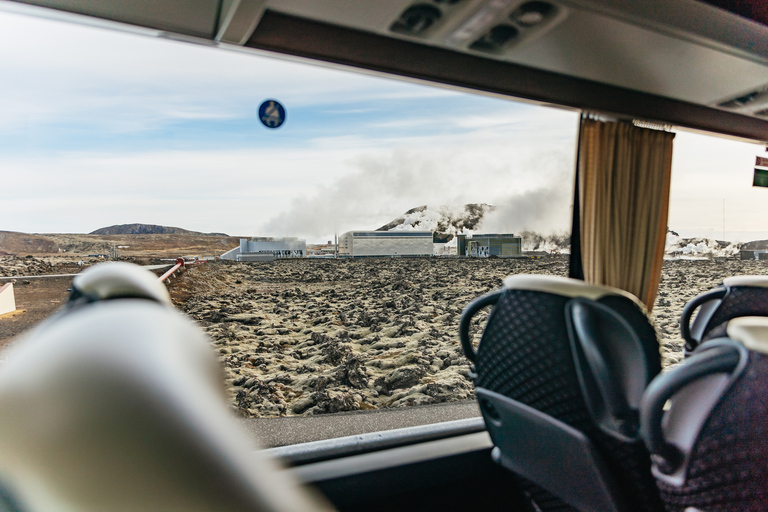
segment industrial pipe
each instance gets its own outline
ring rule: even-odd
[[[163,282],[171,276],[180,268],[185,266],[185,262],[183,258],[177,258],[174,266],[161,276],[160,276],[158,281]]]

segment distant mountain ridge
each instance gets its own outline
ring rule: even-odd
[[[90,233],[92,235],[111,235],[154,234],[181,234],[196,235],[219,236],[229,236],[223,233],[205,233],[183,229],[183,228],[134,223],[130,224],[116,225],[100,228]]]

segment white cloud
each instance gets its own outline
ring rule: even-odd
[[[311,105],[349,103],[379,98],[420,98],[455,95],[452,91],[425,87],[317,66],[303,65],[284,59],[227,50],[13,14],[0,11],[0,62],[3,78],[0,82],[0,130],[55,120],[75,121],[93,118],[113,131],[142,130],[168,120],[230,118],[250,116],[264,99],[278,96],[286,104],[294,108]]]
[[[86,232],[105,225],[132,222],[174,225],[192,229],[243,234],[299,235],[325,238],[336,230],[377,227],[419,204],[459,204],[481,202],[504,204],[511,197],[550,187],[572,186],[573,156],[568,149],[545,142],[536,145],[500,130],[493,135],[471,132],[459,134],[379,139],[357,135],[317,138],[288,149],[241,150],[158,151],[138,153],[74,152],[45,157],[24,158],[0,157],[0,166],[4,171],[4,187],[10,199],[0,203],[0,218],[6,219],[2,229],[38,232]],[[560,137],[575,136],[570,123],[550,129]],[[552,211],[562,211],[562,205],[555,205]]]
[[[705,135],[681,130],[677,134],[674,142],[669,223],[670,228],[687,237],[702,236],[738,241],[746,241],[768,238],[768,189],[752,187],[753,173],[756,155],[765,155],[764,147],[760,144],[737,141],[722,137]]]

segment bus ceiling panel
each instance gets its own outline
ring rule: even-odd
[[[763,0],[699,0],[701,1],[721,8],[743,17],[753,20],[762,24],[768,26],[768,4]]]
[[[715,5],[725,2],[737,3],[745,0],[644,0],[640,3],[636,0],[561,0],[570,4],[620,20],[632,23],[663,33],[691,41],[760,62],[768,63],[768,25],[755,18],[747,19],[743,16],[727,12]],[[757,3],[764,0],[750,0]],[[745,2],[742,6],[747,7]]]
[[[619,0],[399,0],[360,3],[353,0],[269,0],[269,9],[298,17],[478,55],[693,103],[716,106],[725,100],[768,85],[768,27],[694,0],[649,0],[642,2]]]
[[[569,16],[574,11],[632,24],[645,29],[738,55],[759,62],[768,64],[768,26],[728,12],[698,0],[564,0],[548,0],[533,2],[526,0],[380,0],[376,2],[362,2],[355,0],[268,0],[269,8],[283,13],[361,30],[385,33],[390,31],[393,22],[410,8],[416,6],[431,6],[439,11],[440,17],[433,26],[418,35],[420,39],[437,45],[450,44],[452,34],[474,18],[476,32],[472,34],[476,40],[488,26],[500,22],[509,23],[528,32],[532,32],[532,25],[520,23],[521,19],[515,16],[524,4],[548,4],[553,8],[548,15],[540,18],[544,25],[553,28],[561,17],[554,15],[561,11]],[[709,3],[727,2],[732,0],[713,0]]]
[[[190,36],[212,39],[216,33],[222,0],[124,0],[114,1],[92,0],[16,0],[24,3],[134,25]]]
[[[382,33],[387,32],[394,21],[398,19],[405,10],[413,5],[422,4],[432,4],[432,0],[382,0],[376,1],[340,0],[268,0],[268,8],[292,15],[357,29]],[[467,3],[477,3],[479,0],[461,0]],[[441,6],[435,2],[435,7],[442,12]]]
[[[436,46],[288,15],[268,9],[245,46],[408,77],[574,108],[599,111],[611,115],[649,120],[760,141],[768,141],[768,121],[699,104],[545,70],[475,54],[442,48]]]
[[[215,40],[226,43],[241,45],[245,43],[252,34],[262,15],[266,6],[266,0],[223,0],[218,23],[218,28]]]
[[[567,18],[556,28],[528,44],[524,43],[514,48],[508,59],[516,63],[667,97],[702,104],[713,104],[740,92],[764,86],[768,83],[768,65],[756,62],[731,54],[601,15],[572,9]]]

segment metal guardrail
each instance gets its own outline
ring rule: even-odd
[[[181,268],[191,264],[203,263],[206,260],[199,260],[191,262],[187,262],[182,258],[177,258],[173,267],[158,278],[162,282],[172,276],[175,272]],[[79,274],[52,274],[50,275],[40,275],[26,276],[20,275],[4,276],[0,276],[0,280],[36,279],[45,278],[73,277]],[[151,265],[143,267],[151,270],[166,267],[167,265]]]
[[[192,261],[188,261],[181,257],[180,257],[175,260],[175,264],[166,272],[161,276],[157,279],[161,282],[163,282],[173,276],[176,271],[182,268],[185,268],[190,265],[194,265],[198,264],[205,263],[206,260],[199,259]]]

